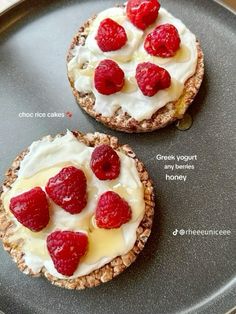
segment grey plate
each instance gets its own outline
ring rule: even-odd
[[[206,75],[199,94],[190,110],[194,118],[193,126],[189,131],[181,132],[172,126],[151,134],[129,135],[111,131],[84,114],[77,106],[73,98],[66,76],[65,55],[71,39],[78,28],[85,20],[96,12],[111,6],[112,1],[74,1],[27,1],[13,9],[1,18],[1,28],[8,28],[1,32],[0,49],[0,90],[1,140],[0,144],[1,158],[0,174],[3,174],[15,156],[33,141],[47,134],[56,134],[65,130],[78,128],[84,132],[100,131],[114,134],[124,143],[130,144],[145,163],[155,183],[157,205],[153,231],[144,251],[135,263],[117,279],[93,289],[82,291],[69,291],[55,287],[44,279],[33,279],[21,273],[4,250],[0,250],[1,267],[0,272],[0,309],[6,313],[78,313],[82,314],[99,313],[205,313],[224,313],[235,305],[236,280],[235,275],[235,237],[233,233],[235,225],[235,178],[234,173],[235,157],[235,107],[236,91],[235,87],[236,19],[233,14],[212,1],[200,0],[188,1],[162,0],[163,6],[170,10],[174,15],[182,19],[201,40],[206,60]],[[198,160],[195,164],[196,169],[187,172],[187,182],[165,182],[164,162],[157,162],[155,156],[159,154],[198,154]],[[172,232],[176,229],[228,229],[232,232],[231,236],[173,236]],[[20,112],[73,112],[73,118],[18,118]]]

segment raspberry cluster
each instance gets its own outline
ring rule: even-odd
[[[180,46],[180,38],[177,30],[175,26],[170,24],[164,24],[156,27],[152,32],[148,34],[145,40],[144,45],[145,50],[151,55],[160,57],[165,58],[173,57]]]
[[[95,88],[102,94],[107,95],[113,94],[119,91],[123,88],[125,80],[124,79],[124,74],[123,70],[119,67],[117,63],[111,60],[107,59],[101,61],[95,70],[94,81]]]
[[[110,18],[106,18],[100,23],[97,34],[96,38],[98,46],[103,52],[119,50],[121,48],[126,44],[127,40],[127,36],[124,28],[116,22]]]
[[[150,97],[154,95],[160,90],[165,89],[169,87],[171,83],[171,78],[169,72],[163,68],[149,62],[143,62],[138,65],[136,71],[136,77],[137,83],[140,89],[145,96],[149,96]]]
[[[36,187],[10,199],[10,210],[19,222],[33,232],[38,232],[45,228],[48,224],[50,219],[49,209],[50,205],[47,196],[55,203],[71,214],[78,214],[87,206],[87,180],[83,171],[73,166],[64,167],[59,173],[49,179],[45,188],[46,194],[41,187]],[[55,267],[59,273],[68,276],[72,276],[78,266],[81,257],[86,253],[88,245],[88,239],[87,234],[80,232],[56,230],[47,236],[47,248]],[[95,210],[95,218],[97,227],[106,229],[117,228],[126,223],[131,219],[131,209],[128,203],[116,193],[108,190],[99,197]],[[117,179],[120,173],[120,158],[116,151],[108,145],[103,144],[96,147],[91,155],[90,166],[92,171],[98,180],[113,180]]]
[[[158,57],[165,58],[173,57],[176,53],[180,46],[180,37],[175,26],[170,24],[157,25],[158,26],[145,37],[144,44],[144,48],[148,54]],[[143,62],[137,66],[135,78],[138,86],[143,94],[149,97],[154,96],[157,92],[170,86],[171,82],[171,78],[168,71],[149,62]],[[100,94],[106,95],[110,95],[121,91],[125,83],[125,76],[124,72],[115,61],[107,59],[101,61],[95,70],[94,79],[94,86]],[[139,29],[144,30],[154,23],[158,17],[158,13],[160,8],[160,3],[156,0],[128,0],[126,8],[126,14],[131,23]],[[116,22],[109,18],[106,18],[100,23],[96,38],[95,38],[100,49],[105,52],[118,50],[125,46],[128,40],[125,29]]]
[[[127,4],[126,11],[127,16],[132,23],[138,28],[142,30],[144,30],[149,26],[154,23],[158,16],[159,8],[160,10],[160,5],[158,1],[156,0],[129,0]]]

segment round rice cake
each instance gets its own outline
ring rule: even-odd
[[[143,164],[136,156],[132,149],[127,145],[121,145],[116,137],[100,133],[88,134],[84,135],[77,131],[73,132],[67,131],[67,135],[58,135],[54,138],[50,136],[45,137],[39,141],[35,142],[27,149],[17,156],[9,170],[6,173],[6,177],[2,189],[0,204],[0,237],[3,243],[4,249],[9,252],[19,268],[23,273],[33,276],[44,276],[55,285],[70,289],[83,289],[87,287],[93,287],[112,279],[125,270],[137,257],[143,248],[151,232],[154,212],[154,195],[152,182]],[[83,275],[75,275],[71,277],[61,276],[53,269],[52,262],[47,261],[50,257],[44,242],[48,234],[52,231],[51,224],[57,229],[61,226],[56,220],[59,215],[63,215],[63,226],[66,220],[71,228],[77,230],[76,224],[80,214],[76,215],[71,215],[58,206],[53,208],[50,201],[50,212],[52,223],[40,232],[33,232],[28,229],[19,223],[9,209],[9,202],[11,197],[20,193],[16,186],[24,185],[23,190],[32,187],[41,180],[31,183],[27,183],[27,177],[32,178],[30,175],[36,171],[36,177],[44,168],[42,156],[52,144],[57,142],[55,152],[51,148],[50,153],[51,167],[53,168],[53,160],[57,161],[60,160],[59,166],[62,167],[62,160],[66,160],[62,152],[67,150],[66,143],[70,143],[83,145],[82,150],[87,148],[91,151],[96,146],[103,144],[109,145],[119,154],[121,161],[121,172],[129,168],[134,167],[132,171],[135,172],[139,181],[137,189],[142,201],[138,201],[142,206],[142,213],[133,224],[129,223],[124,224],[126,229],[119,229],[115,232],[122,232],[122,238],[129,234],[130,238],[135,237],[130,243],[132,247],[128,248],[124,247],[122,242],[122,254],[110,255],[109,259],[94,265],[98,265],[97,270],[89,266]],[[107,183],[100,184],[108,184],[110,190],[115,190],[118,194],[122,192],[118,186],[120,182],[124,182],[126,174],[122,172],[118,178]],[[128,191],[123,191],[127,202],[131,204],[132,216],[135,213],[133,205],[138,199],[132,201],[132,196],[136,190],[131,188],[130,195]],[[93,189],[91,189],[89,199],[94,208],[97,200],[93,194]],[[115,241],[115,236],[111,229],[108,237],[105,230],[105,237]],[[75,147],[68,150],[73,154],[79,154]],[[127,162],[128,167],[122,169],[122,165]],[[86,170],[86,176],[88,177],[92,174]],[[89,232],[87,229],[89,242],[90,241]],[[41,242],[33,242],[36,236],[36,240]],[[73,225],[70,219],[74,219]],[[37,161],[39,155],[41,159]],[[43,257],[41,262],[41,252]],[[27,239],[30,238],[31,244]],[[57,157],[53,156],[57,153]],[[84,210],[86,213],[86,206]]]
[[[135,27],[128,19],[125,12],[125,6],[121,6],[103,11],[96,16],[85,22],[73,39],[68,52],[67,61],[68,77],[76,100],[80,107],[96,120],[113,129],[125,132],[149,132],[162,128],[178,119],[181,119],[198,92],[204,76],[204,56],[199,42],[196,38],[179,19],[174,18],[166,9],[161,8],[156,22],[143,32]],[[161,58],[148,55],[143,46],[143,42],[146,36],[154,27],[165,23],[171,23],[177,28],[181,41],[181,45],[179,50],[173,58]],[[135,80],[135,72],[136,66],[141,62],[151,62],[168,70],[171,76],[171,86],[165,90],[162,90],[152,97],[144,96],[139,89]],[[125,84],[123,89],[119,92],[108,96],[99,94],[94,85],[93,78],[95,69],[99,62],[105,59],[110,59],[116,62],[125,73]],[[117,51],[102,52],[98,46],[95,38],[99,24],[103,19],[108,17],[120,23],[126,31],[129,43]],[[133,51],[131,46],[136,47]]]

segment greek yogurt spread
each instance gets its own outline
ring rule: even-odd
[[[23,238],[24,242],[22,249],[26,265],[34,272],[39,272],[44,266],[49,273],[59,278],[68,278],[58,273],[54,266],[46,247],[46,241],[47,235],[56,230],[63,230],[78,231],[86,233],[88,237],[89,245],[88,251],[81,259],[77,269],[71,278],[75,278],[89,273],[101,267],[112,260],[117,256],[125,254],[133,247],[136,240],[136,230],[142,219],[145,211],[144,194],[144,189],[139,177],[134,160],[123,153],[117,152],[120,158],[121,166],[120,174],[118,178],[114,180],[102,181],[97,179],[90,168],[90,158],[94,148],[88,146],[78,141],[69,130],[63,137],[56,137],[53,141],[50,137],[46,137],[39,141],[33,142],[29,148],[29,152],[21,162],[18,176],[11,189],[4,192],[2,196],[4,206],[8,214],[15,223],[16,227],[14,234],[9,240],[13,242]],[[84,171],[87,179],[87,187],[88,199],[87,206],[83,209],[81,213],[72,215],[64,210],[48,198],[50,209],[50,221],[47,227],[39,232],[33,232],[28,229],[19,223],[11,213],[9,209],[9,204],[11,198],[29,190],[34,187],[39,186],[44,189],[47,182],[51,177],[55,175],[64,167],[72,165]],[[104,229],[98,228],[94,222],[94,212],[99,196],[104,192],[111,190],[117,193],[128,202],[132,210],[132,219],[127,223],[116,229]]]
[[[76,46],[73,51],[73,57],[68,64],[68,72],[69,76],[74,83],[75,89],[83,93],[93,93],[95,96],[95,103],[93,109],[104,116],[109,117],[113,116],[118,109],[122,110],[138,121],[149,119],[158,110],[170,102],[178,100],[183,92],[185,82],[195,73],[197,64],[198,56],[195,36],[181,21],[170,14],[167,10],[160,8],[158,17],[155,23],[143,31],[137,28],[127,19],[125,7],[114,7],[106,10],[98,14],[96,18],[91,23],[84,46]],[[151,32],[156,26],[168,23],[172,24],[177,28],[181,41],[181,47],[173,58],[162,58],[149,55],[144,48],[143,44],[147,34]],[[171,87],[160,91],[151,97],[144,96],[138,87],[135,77],[136,68],[139,63],[148,61],[164,68],[171,74]],[[94,71],[99,62],[105,59],[111,59],[115,61],[124,72],[126,79],[124,87],[121,91],[111,95],[102,95],[94,88],[93,77]],[[95,39],[100,22],[106,18],[110,18],[124,27],[128,38],[127,42],[124,47],[116,51],[104,52],[100,50]]]

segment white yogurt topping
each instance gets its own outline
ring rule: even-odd
[[[83,170],[85,173],[87,180],[88,203],[81,213],[72,215],[64,210],[48,199],[50,206],[50,222],[48,226],[40,232],[32,232],[20,224],[8,210],[8,213],[15,222],[17,226],[17,230],[12,238],[12,242],[22,237],[24,240],[23,251],[25,254],[25,262],[34,272],[38,272],[43,266],[47,269],[49,273],[59,278],[66,278],[57,272],[50,257],[46,247],[46,239],[47,235],[55,230],[68,230],[84,232],[92,236],[87,255],[82,259],[75,273],[69,278],[73,278],[87,274],[109,262],[117,256],[125,254],[132,248],[136,240],[136,230],[143,217],[145,208],[144,197],[144,190],[138,174],[134,160],[123,153],[118,152],[121,162],[121,171],[119,177],[114,180],[102,181],[96,178],[89,166],[91,154],[94,148],[88,146],[78,141],[69,130],[66,135],[54,139],[53,141],[48,137],[34,143],[29,147],[29,152],[21,163],[17,179],[14,183],[11,190],[6,191],[3,195],[3,200],[6,210],[9,209],[9,202],[12,197],[20,194],[36,186],[40,186],[44,189],[47,181],[64,167],[69,165],[73,165]],[[125,224],[119,229],[106,230],[98,228],[92,224],[93,219],[88,220],[87,217],[92,217],[99,197],[102,193],[109,190],[113,190],[126,200],[132,208],[132,217],[131,221]],[[94,234],[90,233],[91,224]],[[103,247],[100,247],[103,240]]]
[[[84,46],[79,46],[74,49],[74,56],[68,65],[68,72],[74,83],[75,88],[81,92],[93,92],[96,98],[94,109],[96,111],[104,116],[112,116],[117,109],[121,108],[123,112],[127,112],[132,117],[139,121],[150,118],[159,109],[167,104],[168,102],[175,101],[181,96],[184,88],[184,83],[196,72],[197,57],[196,37],[190,31],[181,21],[173,16],[165,9],[161,8],[156,22],[143,32],[134,26],[127,18],[125,12],[125,8],[117,8],[108,9],[100,13],[92,23]],[[173,24],[178,30],[181,40],[181,46],[179,50],[173,58],[164,58],[154,57],[148,54],[143,47],[143,43],[147,35],[157,26],[166,23]],[[135,73],[137,65],[141,62],[146,62],[148,61],[154,63],[168,70],[171,76],[172,80],[171,86],[167,89],[159,91],[158,93],[151,97],[144,96],[138,87],[135,78]],[[102,95],[94,88],[93,77],[94,69],[100,61],[107,58],[116,61],[125,73],[126,81],[126,85],[121,91],[111,95]],[[100,23],[103,19],[110,17],[124,27],[128,37],[127,45],[116,51],[106,52],[102,52],[98,46],[95,38]],[[84,70],[79,69],[84,63],[88,63],[88,68]]]

